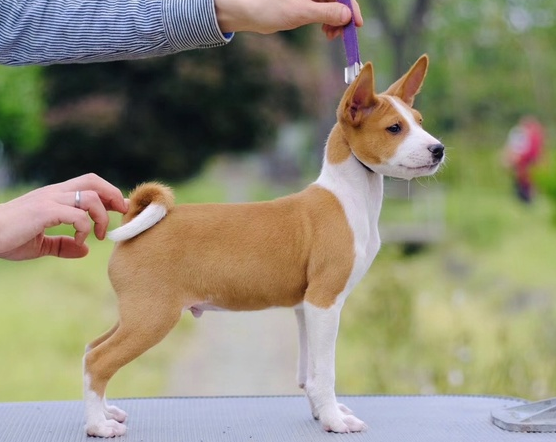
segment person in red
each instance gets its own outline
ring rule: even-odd
[[[531,116],[525,116],[519,121],[518,125],[511,129],[505,148],[505,161],[508,167],[512,169],[516,193],[517,197],[522,201],[527,203],[531,202],[533,196],[532,173],[532,167],[541,159],[544,143],[544,129],[540,122],[535,118]]]

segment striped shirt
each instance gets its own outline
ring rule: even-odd
[[[0,0],[0,64],[12,65],[95,62],[152,57],[165,55],[195,48],[210,48],[228,43],[234,35],[221,33],[216,18],[214,0]]]

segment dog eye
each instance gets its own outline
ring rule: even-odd
[[[386,128],[388,129],[385,129],[391,133],[395,134],[400,132],[401,130],[401,125],[397,123],[393,125]]]

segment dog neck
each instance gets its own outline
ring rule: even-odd
[[[381,209],[383,192],[383,175],[374,172],[359,161],[353,154],[339,124],[336,124],[330,134],[326,146],[322,169],[316,183],[334,193],[347,211],[347,206],[360,207],[355,211],[366,217],[372,223],[378,223],[378,217]]]

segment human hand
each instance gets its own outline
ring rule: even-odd
[[[341,34],[343,27],[351,21],[351,12],[348,7],[334,0],[215,0],[216,14],[221,31],[225,33],[245,31],[268,34],[280,31],[294,29],[304,25],[315,23],[322,23],[322,30],[330,40]],[[363,21],[357,0],[352,0],[355,25],[359,27],[363,25]]]
[[[85,241],[91,229],[90,218],[94,223],[94,234],[100,240],[104,239],[109,222],[108,211],[127,212],[128,203],[117,188],[95,174],[87,174],[64,182],[43,187],[30,192],[20,197],[0,205],[0,258],[15,260],[26,260],[48,255],[66,258],[77,258],[85,256],[89,251]],[[64,236],[45,236],[44,229],[62,224],[73,225],[76,231],[74,237]],[[78,205],[75,192],[79,191],[80,200]]]

